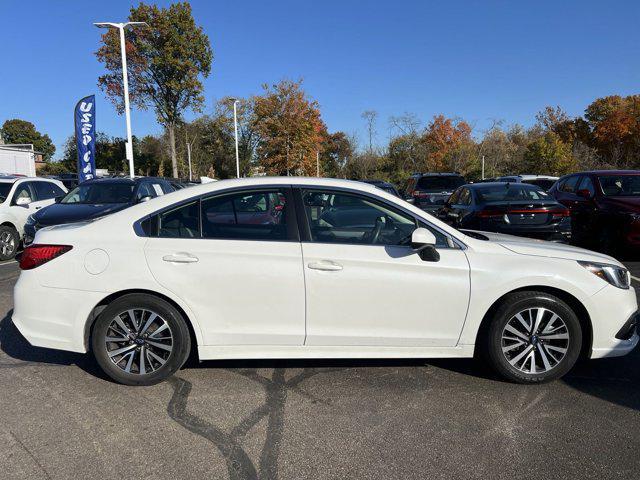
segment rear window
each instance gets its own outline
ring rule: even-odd
[[[420,178],[417,183],[416,190],[437,192],[446,191],[452,191],[466,183],[463,177],[459,176],[426,176]]]
[[[522,182],[528,184],[537,186],[546,191],[548,190],[555,184],[556,180],[550,179],[535,179],[531,180],[527,180]]]
[[[504,202],[512,201],[545,200],[550,198],[548,194],[542,190],[534,186],[519,184],[507,184],[482,187],[476,189],[476,194],[479,202],[482,203],[506,201]]]

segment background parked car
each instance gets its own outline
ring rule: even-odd
[[[24,241],[25,245],[31,244],[37,231],[43,227],[95,219],[104,216],[167,193],[173,192],[175,188],[166,180],[152,177],[128,178],[109,178],[88,180],[79,185],[65,196],[58,198],[56,203],[30,215],[24,228],[25,236]]]
[[[23,236],[25,223],[30,215],[42,208],[53,203],[55,197],[63,195],[68,191],[60,181],[51,179],[17,176],[2,176],[0,180],[0,260],[8,260],[15,256]]]
[[[617,253],[621,249],[640,246],[640,170],[606,170],[581,172],[562,177],[554,186],[549,193],[570,210],[572,219],[574,242],[613,253]]]
[[[559,177],[543,175],[515,175],[513,176],[503,176],[498,178],[497,181],[499,182],[522,183],[526,183],[538,186],[547,192],[555,183]]]
[[[465,184],[466,182],[463,176],[457,173],[425,173],[412,175],[405,185],[404,190],[404,198],[416,206],[428,212],[435,212],[442,207],[447,199],[453,192],[457,188]]]
[[[563,206],[539,187],[523,183],[511,183],[497,182],[464,185],[455,191],[438,214],[441,219],[458,228],[462,228],[495,232],[548,240],[567,241],[571,238],[571,222],[568,209]]]
[[[361,180],[362,182],[370,184],[375,186],[396,196],[400,198],[401,196],[395,186],[391,183],[381,180]]]

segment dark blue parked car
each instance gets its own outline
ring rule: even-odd
[[[37,230],[44,227],[96,219],[124,209],[130,206],[176,190],[167,180],[151,177],[141,177],[139,178],[109,178],[88,180],[79,185],[63,197],[56,199],[56,203],[40,210],[30,216],[25,226],[25,245],[32,243]]]

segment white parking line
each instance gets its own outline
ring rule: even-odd
[[[18,262],[14,260],[11,260],[6,262],[0,263],[0,266],[4,266],[8,265],[17,264]]]
[[[636,277],[632,275],[630,275],[632,279],[638,282],[640,282],[640,278]]]

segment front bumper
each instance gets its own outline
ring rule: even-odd
[[[23,242],[24,246],[26,246],[32,243],[33,243],[38,227],[34,225],[25,224],[24,229],[24,235]]]
[[[631,288],[626,290],[615,287],[611,285],[607,285],[590,299],[588,309],[590,314],[593,334],[592,348],[590,358],[600,358],[613,357],[625,355],[633,350],[637,345],[640,339],[637,328],[630,328],[630,320],[636,317],[638,310],[635,290]]]

